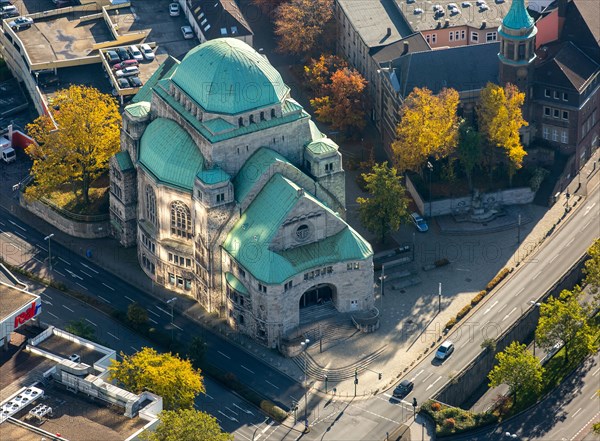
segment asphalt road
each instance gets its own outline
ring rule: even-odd
[[[120,353],[131,355],[138,351],[143,347],[153,347],[153,344],[100,311],[57,290],[39,285],[27,280],[20,279],[30,285],[30,291],[41,296],[43,304],[41,321],[64,329],[69,322],[83,318],[94,330],[99,341]],[[215,416],[224,430],[234,434],[236,440],[252,440],[253,434],[256,430],[255,440],[267,439],[277,433],[283,434],[286,428],[276,425],[258,409],[208,377],[204,377],[206,394],[202,394],[196,399],[195,407],[200,410],[205,411]]]
[[[129,304],[136,301],[147,309],[149,319],[154,326],[172,332],[176,339],[186,344],[196,335],[202,335],[208,346],[206,360],[227,372],[231,372],[242,382],[263,394],[284,408],[290,408],[292,400],[298,400],[303,394],[301,386],[293,379],[283,374],[221,337],[202,327],[174,310],[172,327],[170,306],[153,298],[153,297],[97,266],[92,259],[84,259],[53,240],[50,245],[51,251],[53,272],[57,280],[64,282],[73,289],[95,297],[117,309],[126,311]],[[44,241],[44,235],[15,217],[4,209],[0,209],[0,253],[8,262],[29,259],[23,267],[34,272],[47,264],[48,252],[48,241]],[[105,340],[110,345],[121,339],[120,331],[116,331]]]

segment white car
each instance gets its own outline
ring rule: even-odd
[[[439,360],[444,360],[450,357],[454,350],[454,345],[451,341],[447,340],[448,341],[443,342],[441,346],[438,349],[435,354],[435,358]]]
[[[192,26],[182,26],[181,29],[184,39],[190,39],[194,38],[194,33],[191,27]]]
[[[146,60],[151,60],[155,59],[155,55],[151,47],[147,44],[143,44],[139,46],[142,53]]]
[[[171,3],[169,6],[169,12],[170,16],[175,17],[180,15],[180,5],[177,3]]]
[[[27,17],[20,17],[8,23],[9,26],[17,30],[30,28],[34,21],[31,18]]]
[[[116,77],[124,77],[138,75],[139,73],[139,68],[136,66],[129,66],[115,72]]]
[[[144,57],[142,53],[138,47],[134,45],[132,45],[129,47],[129,51],[135,60],[139,61],[143,61]]]

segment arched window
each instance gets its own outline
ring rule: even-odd
[[[240,127],[244,126],[244,124],[243,117],[239,117],[238,122],[238,126]]]
[[[252,124],[254,123],[254,116],[252,113],[249,118],[249,123]]]
[[[271,109],[271,118],[275,118],[276,117],[275,113],[275,109]]]
[[[157,226],[156,218],[156,199],[154,189],[148,184],[145,191],[145,218],[155,226]]]
[[[260,114],[260,121],[264,121],[265,119],[265,115],[264,111],[261,111]]]
[[[187,238],[191,238],[191,217],[189,208],[181,201],[176,201],[171,204],[171,234],[178,237]]]

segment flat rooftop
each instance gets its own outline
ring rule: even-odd
[[[35,300],[37,296],[33,294],[25,292],[10,286],[0,283],[0,321],[4,320],[16,310],[21,307],[22,307]]]
[[[51,334],[48,338],[37,344],[38,348],[45,350],[64,358],[68,358],[75,353],[81,357],[81,362],[91,366],[107,354],[100,352],[88,347],[61,337],[55,334]]]
[[[44,400],[37,400],[16,414],[14,418],[51,433],[60,433],[62,437],[73,441],[84,440],[122,441],[144,426],[148,422],[137,417],[129,418],[124,416],[122,409],[115,409],[103,403],[93,401],[80,394],[76,394],[63,390],[61,386],[55,385],[51,388],[38,385],[44,392]],[[23,440],[24,429],[9,423],[0,424],[0,439],[7,440]],[[40,402],[52,408],[52,415],[45,417],[40,421],[29,416],[28,412]],[[40,435],[35,438],[30,438],[39,441]]]

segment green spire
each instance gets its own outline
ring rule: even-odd
[[[525,6],[525,0],[513,0],[511,7],[508,13],[503,20],[502,26],[506,28],[517,30],[525,28],[529,28],[533,26],[534,22],[533,18],[529,14]]]

